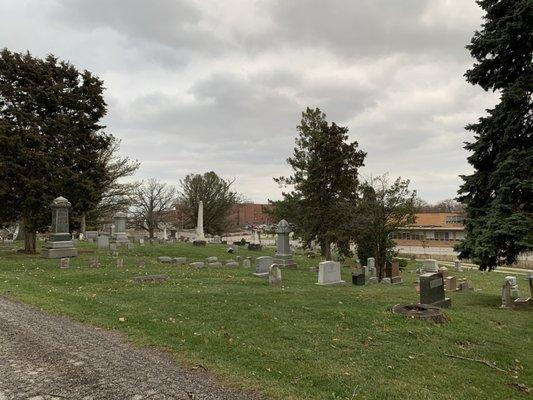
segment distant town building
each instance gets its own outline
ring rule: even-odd
[[[234,205],[228,219],[237,227],[244,227],[250,225],[256,226],[266,224],[272,224],[272,221],[269,215],[264,212],[265,208],[269,208],[269,204],[262,204],[244,203]]]
[[[454,247],[464,236],[464,214],[457,212],[425,212],[415,214],[415,223],[399,228],[399,230],[393,234],[392,238],[398,246],[443,247]]]

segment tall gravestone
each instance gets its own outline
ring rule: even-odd
[[[112,238],[116,243],[121,244],[125,244],[130,243],[126,233],[126,214],[122,212],[117,212],[114,216],[114,229]]]
[[[58,258],[73,257],[77,256],[77,250],[74,246],[71,235],[69,231],[69,209],[71,206],[70,202],[66,199],[62,197],[58,197],[51,203],[52,213],[52,232],[45,244],[42,253],[45,258]]]
[[[197,225],[196,230],[196,240],[200,241],[204,241],[205,239],[204,229],[203,224],[203,201],[200,201],[198,207]]]
[[[287,268],[296,268],[296,264],[293,259],[292,252],[290,248],[289,237],[291,230],[290,226],[286,220],[281,220],[278,224],[276,229],[277,237],[277,251],[275,255],[274,263],[280,267]]]

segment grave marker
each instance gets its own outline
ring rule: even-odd
[[[340,263],[335,261],[326,261],[319,263],[318,281],[317,284],[320,285],[336,285],[345,283],[341,278]]]
[[[428,273],[420,275],[420,304],[436,306],[437,307],[451,307],[451,300],[445,297],[444,286],[444,281],[441,273]]]

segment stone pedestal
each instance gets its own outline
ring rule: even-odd
[[[125,231],[126,227],[126,214],[122,212],[117,212],[114,216],[114,230],[112,236],[112,240],[118,244],[126,244],[130,242]]]
[[[290,248],[289,239],[289,235],[291,231],[290,227],[287,221],[281,220],[278,225],[276,230],[277,236],[277,251],[273,262],[282,268],[296,268],[297,266],[293,259],[292,252]]]
[[[69,230],[69,218],[68,211],[71,206],[70,202],[66,199],[62,197],[58,197],[51,203],[52,213],[52,232],[44,245],[42,252],[43,257],[51,259],[54,258],[77,257],[77,250],[74,246]]]

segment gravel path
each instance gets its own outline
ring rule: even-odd
[[[140,400],[145,399],[210,399],[257,399],[261,397],[248,393],[240,393],[220,388],[215,379],[206,373],[188,370],[178,366],[165,353],[136,348],[122,342],[118,334],[78,324],[66,318],[53,316],[4,297],[0,297],[0,400],[17,399],[46,400],[51,399],[122,399]]]

